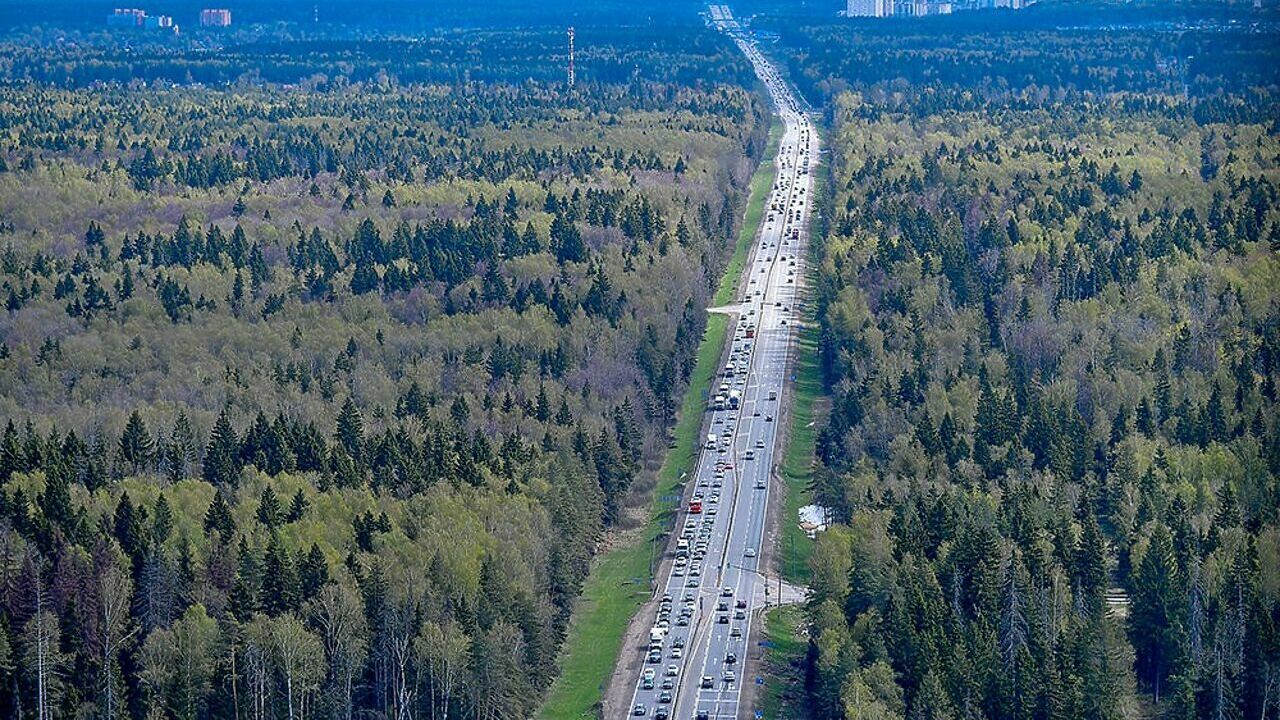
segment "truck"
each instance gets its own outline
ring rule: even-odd
[[[730,391],[728,401],[730,409],[738,409],[741,403],[741,391],[736,389]]]
[[[715,449],[717,441],[716,440],[716,435],[713,433],[708,433],[705,445],[705,449]]]

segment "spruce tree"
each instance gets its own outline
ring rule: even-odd
[[[154,450],[152,437],[139,413],[135,410],[129,417],[119,442],[119,449],[122,460],[129,464],[132,471],[136,473],[150,461]]]
[[[115,536],[124,552],[134,560],[135,568],[139,567],[148,547],[147,538],[148,534],[144,528],[144,512],[134,506],[127,492],[122,492],[113,516],[113,524]]]
[[[235,530],[235,523],[221,489],[217,489],[204,518],[204,528],[206,532],[218,532],[223,542],[227,542],[233,537]]]
[[[280,525],[282,514],[282,508],[277,496],[271,487],[267,486],[262,491],[257,511],[257,521],[269,530],[274,530]]]
[[[337,419],[335,437],[350,458],[359,464],[363,457],[364,435],[362,417],[352,398],[348,396],[341,409]]]
[[[309,503],[300,487],[295,493],[292,499],[286,518],[286,522],[296,522],[302,519],[305,515],[309,507]]]
[[[184,410],[180,410],[176,419],[165,449],[166,476],[171,483],[176,483],[186,478],[196,457],[196,440],[194,431]]]
[[[318,545],[313,543],[306,556],[301,559],[298,572],[301,597],[304,602],[315,597],[330,580],[327,560]]]
[[[1135,670],[1157,703],[1168,688],[1168,680],[1182,661],[1183,623],[1187,616],[1183,601],[1185,597],[1171,535],[1163,524],[1156,522],[1146,550],[1132,579],[1132,599],[1128,619],[1129,634],[1136,655]]]
[[[174,515],[165,495],[162,491],[157,500],[153,512],[151,534],[152,542],[158,546],[167,541],[173,529],[174,523]]]
[[[263,611],[273,617],[297,608],[299,603],[299,591],[298,578],[289,554],[281,542],[278,533],[272,532],[269,537],[262,564],[260,597]]]
[[[216,486],[234,489],[238,486],[241,466],[239,458],[241,448],[235,432],[230,423],[227,410],[225,406],[215,423],[203,461],[203,473],[205,480]]]

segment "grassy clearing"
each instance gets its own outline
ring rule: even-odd
[[[597,558],[578,601],[560,657],[560,672],[537,716],[542,720],[593,720],[599,716],[599,704],[621,648],[622,637],[631,617],[650,596],[653,562],[677,513],[682,476],[694,467],[702,419],[705,411],[709,388],[718,368],[729,325],[729,317],[717,314],[709,316],[688,389],[684,397],[674,432],[674,443],[658,473],[648,524],[633,542],[620,545]],[[733,253],[712,300],[717,305],[732,302],[760,222],[765,201],[772,183],[774,162],[763,161],[752,178],[744,221]],[[780,137],[781,125],[775,123],[765,158],[774,157]]]
[[[792,605],[770,610],[765,616],[765,631],[767,642],[762,673],[766,679],[757,704],[765,720],[785,719],[794,720],[808,717],[804,701],[804,677],[803,664],[807,649],[807,642],[797,631],[804,618],[804,606]]]

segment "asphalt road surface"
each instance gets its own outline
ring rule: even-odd
[[[703,438],[691,499],[702,501],[701,513],[685,508],[668,551],[675,556],[661,593],[659,614],[628,711],[632,717],[725,720],[747,716],[741,702],[743,684],[755,682],[743,674],[754,611],[768,592],[758,564],[765,533],[771,470],[775,463],[779,411],[787,383],[787,360],[793,336],[796,298],[801,280],[813,184],[810,169],[816,167],[818,139],[792,88],[786,84],[725,6],[711,6],[710,17],[716,27],[731,36],[753,64],[785,126],[776,161],[776,178],[766,204],[752,263],[740,288],[730,357],[711,393],[725,396],[722,409],[711,409],[710,436]]]

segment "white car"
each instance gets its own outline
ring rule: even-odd
[[[756,552],[755,548],[749,547],[745,549],[744,554],[745,557],[752,558],[756,557]]]

